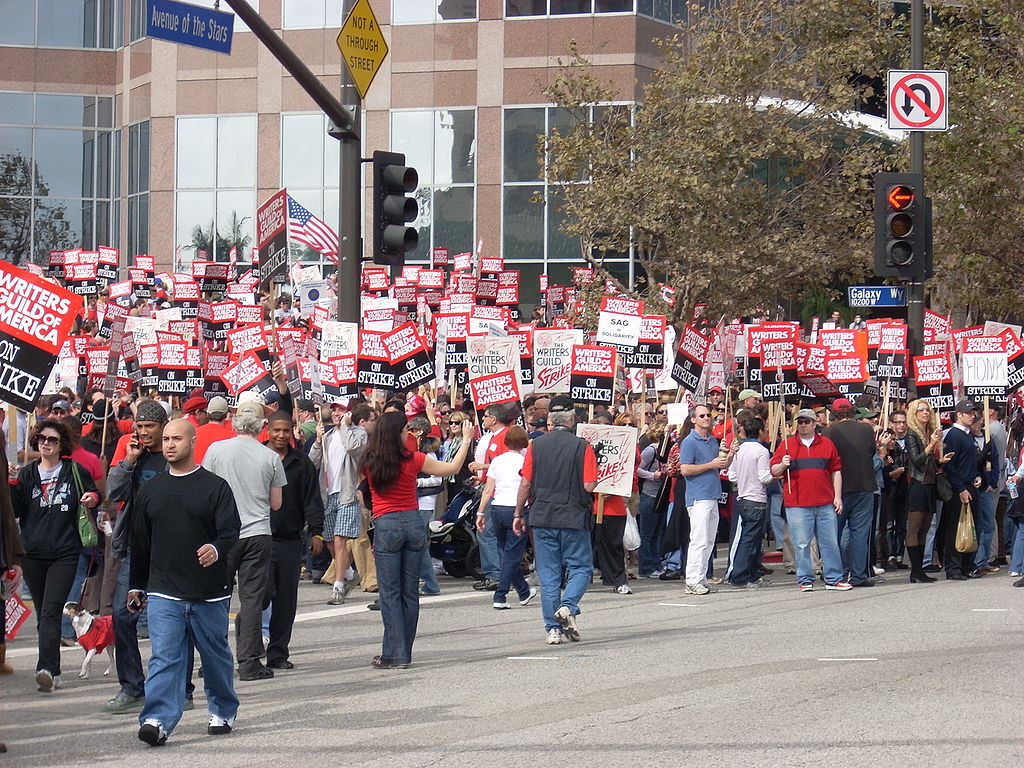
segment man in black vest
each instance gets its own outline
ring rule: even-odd
[[[574,435],[575,415],[572,402],[568,397],[560,396],[551,400],[548,417],[549,432],[535,439],[527,449],[513,523],[513,531],[520,536],[528,529],[523,509],[529,503],[529,523],[533,530],[536,570],[541,582],[542,607],[548,644],[560,644],[564,637],[575,642],[581,638],[574,618],[580,613],[579,604],[590,582],[593,570],[593,556],[590,535],[593,502],[591,495],[597,480],[597,460],[590,443]],[[561,588],[564,562],[568,573],[565,588]]]

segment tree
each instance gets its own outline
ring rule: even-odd
[[[77,245],[70,240],[71,227],[65,216],[67,211],[63,205],[53,203],[45,197],[49,192],[47,185],[39,176],[38,168],[29,157],[20,152],[0,154],[0,189],[5,193],[0,198],[0,258],[16,265],[30,260],[42,264],[49,250],[73,248]],[[37,197],[32,198],[32,184],[33,170],[36,175]],[[33,213],[35,217],[35,251],[33,251],[32,232]]]

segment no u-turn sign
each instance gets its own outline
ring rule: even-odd
[[[944,71],[924,71],[888,70],[888,128],[895,130],[916,130],[943,131],[948,129],[948,73]]]

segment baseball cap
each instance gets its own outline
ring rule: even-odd
[[[264,400],[256,391],[250,390],[246,390],[238,395],[237,404],[240,405],[247,402],[254,402],[260,405],[264,405]]]
[[[719,385],[715,385],[710,387],[709,392],[719,392],[719,393],[723,392],[723,388]]]
[[[208,409],[209,404],[204,397],[192,397],[185,401],[182,407],[182,413],[187,414]]]
[[[558,395],[550,400],[549,405],[549,411],[559,412],[560,411],[570,411],[574,409],[574,404],[571,398],[565,395]]]
[[[276,391],[269,391],[264,397],[264,404],[268,405],[272,405],[281,403],[282,399],[280,393]]]
[[[832,411],[834,412],[850,410],[851,411],[855,410],[853,403],[849,399],[842,397],[833,400],[832,405]]]
[[[207,409],[208,413],[215,414],[226,414],[228,411],[228,404],[226,399],[221,396],[215,396],[210,399]]]
[[[967,413],[973,411],[980,411],[981,407],[972,400],[966,399],[957,403],[955,411],[959,413]]]
[[[879,415],[879,411],[873,411],[863,407],[857,408],[856,418],[860,419],[869,418],[874,418]]]
[[[813,421],[816,419],[816,415],[813,409],[805,408],[798,411],[797,416],[798,419],[803,418],[809,419]]]
[[[56,401],[51,404],[50,409],[51,411],[56,410],[61,410],[65,412],[65,413],[69,412],[71,408],[70,403],[66,400],[61,399]]]
[[[254,400],[248,400],[238,405],[236,409],[236,416],[251,416],[259,418],[264,418],[264,413],[262,405],[258,402]]]
[[[742,390],[739,394],[738,399],[742,401],[752,397],[761,398],[761,394],[755,390],[749,388]]]

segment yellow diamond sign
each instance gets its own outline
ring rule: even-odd
[[[361,98],[365,98],[367,92],[375,76],[387,55],[389,50],[371,6],[369,0],[358,0],[347,17],[337,38],[337,44],[340,51]]]

